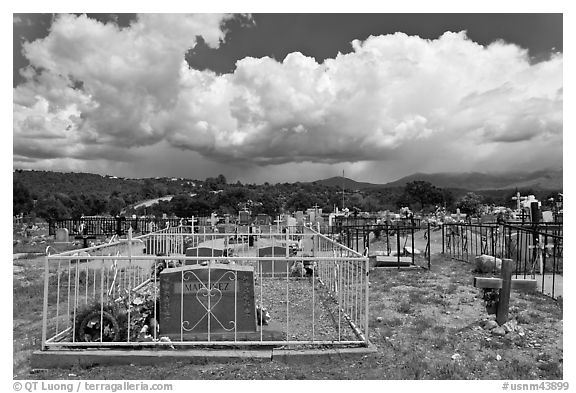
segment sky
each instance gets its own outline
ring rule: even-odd
[[[257,14],[13,14],[13,168],[24,169],[92,172],[127,177],[184,177],[202,179],[222,173],[231,181],[256,182],[310,181],[344,174],[356,180],[384,183],[417,172],[526,172],[563,167],[563,14]]]

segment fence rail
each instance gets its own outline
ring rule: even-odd
[[[284,228],[284,232],[253,233],[240,231],[225,233],[196,233],[191,227],[180,226],[167,228],[137,237],[117,240],[109,244],[47,256],[45,264],[45,284],[43,318],[43,349],[105,347],[224,346],[300,345],[325,346],[368,346],[368,259],[311,228]],[[208,254],[200,253],[205,249],[210,250]]]
[[[384,254],[387,256],[396,256],[399,262],[401,256],[409,256],[413,265],[419,264],[430,269],[431,256],[430,239],[431,227],[429,223],[406,221],[401,221],[390,224],[386,223],[382,224],[358,225],[335,225],[328,228],[329,236],[348,248],[353,250],[361,254],[374,255],[372,248],[374,243],[380,241],[383,243],[377,247],[384,247]],[[418,249],[423,251],[418,255]]]
[[[498,260],[504,258],[514,260],[514,276],[525,278],[529,277],[537,279],[541,293],[554,298],[562,296],[563,278],[563,233],[562,226],[555,224],[542,225],[538,224],[530,226],[526,225],[490,224],[469,224],[456,223],[452,224],[444,224],[442,228],[442,252],[454,259],[470,262],[474,262],[478,256],[486,255],[494,258],[493,270],[498,270]]]
[[[125,236],[131,227],[134,232],[143,234],[156,231],[160,228],[171,227],[175,227],[181,225],[191,224],[192,218],[171,218],[163,219],[141,218],[111,217],[86,217],[77,219],[59,219],[49,220],[49,235],[55,235],[57,229],[64,228],[68,230],[69,235],[102,236],[110,236],[114,235],[121,236]]]

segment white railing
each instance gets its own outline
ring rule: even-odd
[[[239,230],[232,233],[197,233],[193,227],[172,227],[135,238],[121,239],[113,243],[46,256],[42,339],[43,349],[61,349],[75,347],[206,346],[221,345],[240,346],[346,345],[368,346],[368,259],[309,228],[289,228],[262,233]]]

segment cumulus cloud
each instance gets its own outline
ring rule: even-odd
[[[22,72],[28,81],[14,89],[14,136],[23,143],[32,142],[50,149],[56,146],[42,144],[42,130],[48,138],[59,137],[65,139],[72,149],[81,149],[93,145],[121,146],[126,148],[156,143],[164,138],[163,130],[153,126],[156,117],[162,110],[173,107],[178,96],[180,70],[185,52],[194,46],[198,35],[202,36],[208,45],[216,47],[224,37],[220,25],[227,16],[211,14],[194,15],[144,14],[128,28],[121,28],[113,23],[104,24],[84,16],[62,15],[55,20],[47,37],[24,45],[24,53],[32,65]],[[37,124],[43,118],[44,125]]]
[[[32,66],[22,72],[28,81],[14,89],[14,153],[20,157],[38,159],[52,157],[121,160],[133,149],[161,145],[184,151],[191,151],[221,164],[232,162],[257,165],[275,165],[300,163],[383,162],[397,167],[402,162],[421,171],[445,170],[449,160],[456,169],[482,169],[505,156],[509,166],[530,164],[524,157],[547,150],[551,165],[562,165],[562,54],[553,55],[549,60],[532,65],[525,49],[500,41],[484,47],[470,40],[464,32],[446,33],[433,41],[400,33],[352,41],[352,51],[321,62],[295,51],[280,62],[268,57],[239,59],[233,73],[219,75],[211,71],[191,69],[183,58],[200,34],[209,46],[216,47],[225,37],[221,23],[231,16],[205,15],[142,15],[129,27],[100,23],[83,16],[59,15],[46,38],[25,44],[24,53]],[[510,158],[509,151],[522,152],[521,157]]]

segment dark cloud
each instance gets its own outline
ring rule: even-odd
[[[239,23],[250,23],[251,19],[209,14],[193,15],[148,14],[120,21],[120,17],[58,15],[47,36],[24,44],[24,53],[31,66],[22,73],[26,81],[14,89],[14,161],[42,166],[42,158],[52,166],[70,166],[141,173],[144,169],[159,175],[187,175],[192,166],[197,173],[234,173],[243,178],[314,177],[342,164],[358,175],[374,169],[383,174],[439,171],[527,165],[523,156],[548,154],[545,163],[562,165],[562,54],[534,64],[527,49],[500,40],[483,46],[462,32],[446,32],[431,40],[402,33],[379,35],[352,41],[352,51],[319,60],[295,50],[277,60],[270,57],[244,57],[237,61],[232,72],[223,73],[191,68],[183,57],[196,47],[198,37],[211,48],[226,44],[224,29]]]

